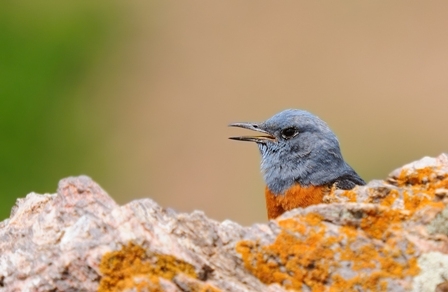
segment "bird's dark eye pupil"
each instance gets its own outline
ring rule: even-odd
[[[297,134],[297,130],[294,128],[287,128],[282,131],[282,136],[286,139],[291,138]]]

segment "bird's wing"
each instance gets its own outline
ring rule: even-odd
[[[353,170],[353,173],[350,173],[337,178],[333,183],[334,184],[335,184],[338,189],[348,190],[352,189],[357,185],[364,185],[366,184],[364,180],[357,174]]]

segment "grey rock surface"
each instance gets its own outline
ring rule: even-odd
[[[294,210],[266,223],[245,227],[231,221],[217,222],[208,218],[201,211],[185,214],[162,208],[150,199],[137,200],[120,207],[94,182],[86,176],[72,177],[60,181],[57,193],[41,195],[32,193],[17,201],[9,218],[0,223],[0,291],[284,291],[288,290],[307,291],[435,291],[436,286],[446,281],[448,260],[448,157],[443,154],[436,158],[425,158],[396,170],[384,181],[376,180],[350,191],[334,191],[325,199],[327,203]]]

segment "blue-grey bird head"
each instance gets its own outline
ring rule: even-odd
[[[261,168],[267,187],[275,194],[282,194],[293,185],[297,183],[303,186],[314,186],[331,185],[336,183],[337,187],[344,189],[350,189],[357,185],[364,185],[365,183],[359,176],[344,160],[341,154],[338,139],[325,122],[307,111],[292,109],[287,109],[260,123],[234,123],[229,126],[249,129],[262,133],[262,135],[252,136],[231,137],[230,139],[244,141],[256,142],[262,155]]]

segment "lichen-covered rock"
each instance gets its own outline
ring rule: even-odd
[[[150,199],[139,200],[120,207],[96,184],[86,176],[65,179],[60,182],[57,195],[38,195],[33,193],[17,201],[10,218],[0,223],[0,291],[232,291],[436,291],[447,291],[448,269],[448,156],[443,154],[436,158],[425,158],[396,170],[384,181],[374,181],[350,191],[335,190],[324,199],[326,203],[288,212],[272,222],[243,227],[231,221],[217,222],[207,218],[202,212],[179,214],[169,209],[163,209]]]

